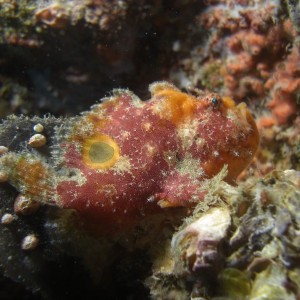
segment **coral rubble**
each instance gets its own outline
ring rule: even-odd
[[[299,49],[297,25],[290,19],[287,6],[276,1],[243,1],[235,3],[231,1],[212,1],[204,11],[198,15],[199,30],[208,29],[209,34],[205,41],[199,40],[199,44],[192,49],[190,57],[183,60],[177,71],[173,71],[172,76],[180,82],[185,87],[187,83],[227,94],[238,100],[245,99],[263,107],[261,103],[267,101],[267,107],[271,114],[267,119],[264,115],[261,123],[270,125],[275,124],[285,124],[296,115],[297,107],[297,99],[300,85],[299,68]],[[296,10],[291,9],[292,4],[290,4],[290,14]],[[184,76],[177,75],[183,72]]]
[[[147,281],[154,299],[189,299],[193,298],[208,299],[275,299],[297,299],[300,287],[299,282],[300,267],[299,262],[299,235],[300,173],[292,170],[281,172],[275,172],[262,179],[247,182],[236,189],[222,182],[209,197],[216,197],[227,203],[225,207],[213,207],[204,212],[195,211],[194,216],[186,221],[172,238],[172,243],[168,244],[162,257],[158,257],[154,265],[154,273]]]

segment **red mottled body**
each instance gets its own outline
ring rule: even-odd
[[[94,223],[98,223],[119,227],[131,223],[147,214],[162,210],[166,207],[189,206],[203,199],[202,182],[217,174],[224,166],[228,165],[227,181],[232,182],[250,162],[258,146],[259,138],[254,120],[243,103],[236,106],[230,98],[222,98],[215,94],[209,94],[194,96],[183,93],[168,83],[162,82],[150,85],[152,98],[144,103],[128,90],[118,90],[105,102],[95,106],[81,117],[71,119],[69,129],[58,146],[59,152],[56,168],[35,160],[35,170],[44,169],[44,176],[32,182],[19,167],[20,163],[15,159],[13,175],[10,180],[19,190],[35,199],[42,198],[44,202],[51,202],[64,208],[73,208]],[[12,161],[12,154],[8,154],[6,161]],[[34,184],[34,193],[29,192]],[[22,159],[23,164],[29,159]],[[27,168],[31,168],[29,162]]]
[[[255,152],[259,140],[253,119],[244,107],[235,109],[232,100],[222,100],[218,95],[210,94],[198,98],[182,93],[172,86],[164,83],[152,85],[152,99],[146,102],[142,102],[126,91],[122,91],[107,102],[98,106],[85,116],[84,125],[92,123],[94,127],[91,137],[82,136],[74,131],[74,136],[70,136],[71,143],[66,145],[65,156],[65,167],[79,169],[87,180],[81,184],[76,181],[61,181],[57,187],[57,192],[64,207],[74,208],[83,214],[87,214],[94,219],[107,220],[117,222],[136,217],[160,207],[177,206],[184,206],[200,200],[202,196],[201,183],[204,179],[210,178],[218,173],[226,163],[229,167],[228,180],[234,180],[249,162]],[[96,143],[98,135],[104,135],[112,138],[119,148],[119,157],[111,167],[96,167],[86,165],[82,156],[82,151],[86,138],[93,138]],[[101,111],[102,116],[97,115],[97,110]],[[212,103],[213,98],[217,103]]]
[[[172,168],[172,162],[167,160],[167,152],[181,154],[182,150],[178,138],[174,135],[176,126],[165,120],[161,120],[150,111],[150,106],[141,108],[131,106],[130,97],[124,95],[117,98],[118,103],[116,108],[114,101],[107,105],[111,120],[106,121],[104,126],[97,128],[95,134],[105,135],[113,138],[120,148],[121,157],[116,163],[121,163],[110,168],[91,168],[85,165],[81,152],[76,150],[76,145],[72,144],[68,147],[65,154],[67,168],[78,168],[87,180],[84,184],[78,186],[77,181],[63,181],[58,184],[57,191],[64,206],[73,208],[75,206],[77,210],[84,214],[88,213],[101,220],[114,218],[114,215],[122,215],[130,217],[136,214],[140,214],[158,205],[151,200],[154,195],[162,191],[164,178]],[[149,124],[150,128],[144,128]],[[161,124],[157,127],[153,124]]]

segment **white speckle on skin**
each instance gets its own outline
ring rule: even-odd
[[[234,157],[239,157],[240,155],[240,153],[238,151],[234,150],[233,153]]]
[[[155,198],[153,195],[147,198],[147,202],[152,203],[150,202],[154,202]]]
[[[206,174],[203,168],[199,168],[199,176],[202,177],[206,176]]]
[[[220,153],[217,151],[213,151],[213,153],[212,153],[214,157],[219,157]]]

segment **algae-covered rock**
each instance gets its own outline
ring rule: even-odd
[[[147,283],[155,300],[159,290],[164,294],[163,299],[172,299],[174,291],[184,295],[182,299],[196,298],[207,299],[296,299],[300,288],[298,276],[300,268],[299,262],[300,245],[299,241],[300,173],[293,170],[288,170],[281,172],[273,172],[264,178],[250,180],[234,188],[222,182],[215,189],[212,196],[222,199],[229,207],[213,207],[202,213],[197,212],[174,236],[171,245],[164,253],[164,259],[158,258],[153,270],[153,276],[149,278]],[[166,269],[166,260],[170,266]],[[174,286],[174,277],[178,285]]]

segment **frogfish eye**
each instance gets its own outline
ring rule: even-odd
[[[119,148],[117,144],[111,137],[104,135],[98,135],[87,139],[84,141],[82,155],[84,164],[91,168],[96,169],[107,169],[113,166],[116,162],[120,156],[119,152]]]
[[[101,163],[105,162],[109,160],[113,157],[114,153],[114,148],[108,144],[103,142],[95,142],[90,146],[89,153],[89,157],[92,163]]]
[[[216,107],[219,106],[220,102],[216,97],[214,97],[211,99],[211,103]]]

